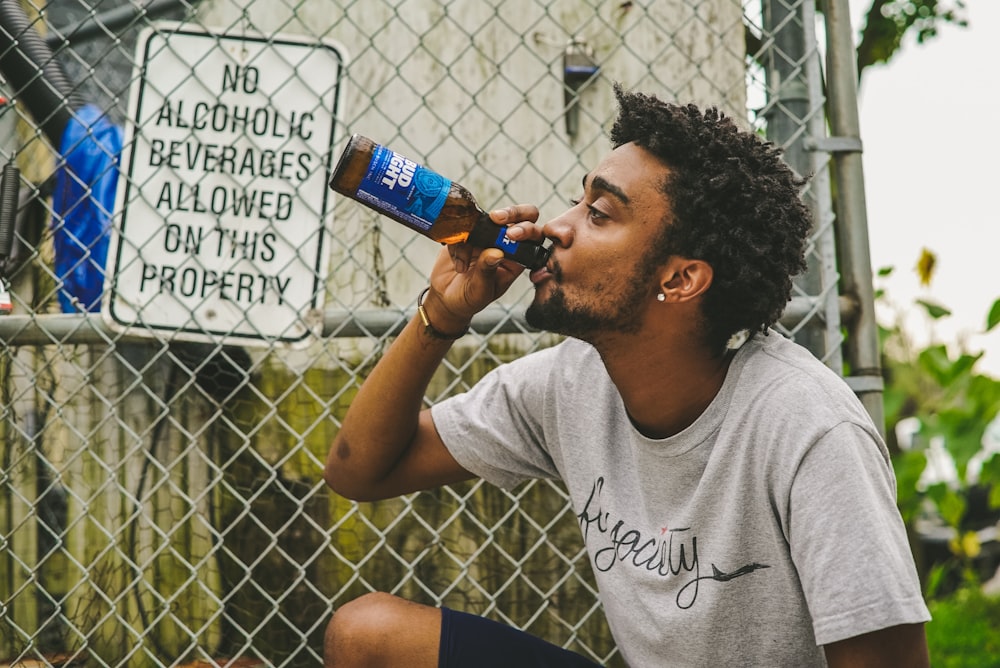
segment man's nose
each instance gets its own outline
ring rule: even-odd
[[[573,225],[572,218],[575,207],[572,207],[558,216],[545,223],[542,227],[542,232],[546,238],[553,239],[554,242],[562,246],[567,246],[571,243],[573,235]]]

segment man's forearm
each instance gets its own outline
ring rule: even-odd
[[[824,646],[827,661],[830,668],[876,668],[887,667],[926,668],[930,665],[924,627],[923,623],[894,626],[851,638]]]
[[[326,481],[338,493],[354,498],[364,495],[364,490],[376,485],[391,473],[417,435],[419,416],[427,386],[451,345],[452,341],[436,338],[427,333],[421,320],[418,316],[409,322],[362,384],[345,417],[328,455],[325,472]]]
[[[502,251],[495,248],[485,249],[475,254],[465,244],[443,247],[431,273],[429,287],[418,300],[418,316],[409,322],[364,382],[349,409],[328,455],[325,472],[326,481],[337,493],[359,500],[373,500],[467,479],[472,475],[453,458],[439,435],[428,411],[422,411],[423,399],[430,381],[450,347],[452,339],[466,332],[473,316],[499,297],[524,270],[523,266],[505,259]],[[540,240],[540,233],[528,224],[537,220],[537,208],[528,204],[503,210],[502,222],[515,222],[523,227],[509,231],[522,240]]]

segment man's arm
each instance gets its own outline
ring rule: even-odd
[[[327,457],[324,475],[327,484],[341,495],[357,500],[376,500],[471,478],[471,474],[460,466],[447,450],[435,427],[429,410],[422,409],[423,398],[430,380],[453,342],[429,334],[419,316],[408,323],[364,382],[348,410]],[[499,249],[487,249],[477,253],[466,245],[445,247],[440,254],[431,275],[431,288],[424,298],[423,306],[428,319],[437,331],[458,334],[468,327],[472,316],[505,292],[525,268],[505,258]],[[539,213],[534,206],[522,205],[492,213],[494,222],[522,224],[509,228],[508,234],[517,240],[540,239],[540,232],[533,227]]]
[[[928,668],[930,664],[923,623],[894,626],[829,644],[824,646],[827,661],[830,668]]]
[[[450,347],[450,342],[427,336],[419,319],[413,319],[403,330],[361,386],[346,415],[328,454],[324,474],[327,484],[339,494],[352,499],[366,501],[392,497],[417,490],[458,481],[471,477],[451,456],[436,431],[429,410],[421,410],[423,397],[431,376]]]

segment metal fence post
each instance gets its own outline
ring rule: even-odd
[[[832,135],[842,140],[841,150],[833,151],[833,163],[838,182],[836,206],[838,214],[837,236],[840,248],[842,284],[843,292],[857,303],[854,315],[847,323],[849,330],[845,346],[847,362],[850,368],[849,380],[879,428],[884,432],[885,422],[882,398],[883,385],[877,323],[875,319],[873,278],[871,264],[857,94],[858,77],[848,2],[844,0],[824,0],[823,5],[827,37],[827,80],[829,91],[829,122]]]

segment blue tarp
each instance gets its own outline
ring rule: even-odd
[[[111,223],[119,171],[118,163],[123,141],[123,130],[109,121],[102,110],[92,105],[87,105],[75,110],[63,133],[60,151],[64,162],[56,172],[53,196],[53,226],[56,275],[60,282],[59,301],[64,313],[99,310],[103,286]]]

